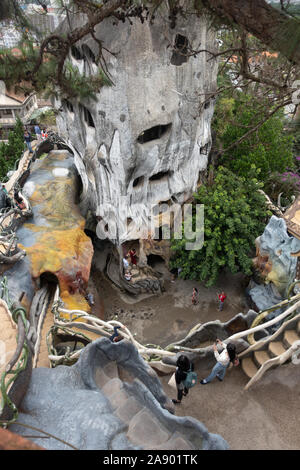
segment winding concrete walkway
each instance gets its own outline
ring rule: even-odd
[[[12,357],[16,349],[17,345],[16,338],[17,332],[17,328],[13,321],[12,321],[8,312],[7,307],[4,301],[0,298],[0,326],[1,324],[0,333],[0,378],[5,370],[6,365]],[[1,391],[0,394],[1,397]]]
[[[190,416],[199,420],[212,432],[219,434],[228,442],[231,450],[300,450],[299,418],[300,388],[300,367],[291,363],[268,371],[264,377],[248,391],[243,390],[248,379],[240,367],[229,370],[221,384],[217,379],[206,385],[197,385],[191,389],[187,397],[183,397],[182,404],[176,406],[176,416]],[[175,397],[176,393],[168,384],[169,376],[160,377],[165,393],[171,398]],[[201,371],[195,367],[200,379],[206,377],[209,371]]]

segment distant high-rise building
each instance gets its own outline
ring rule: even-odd
[[[7,23],[5,24],[1,24],[0,33],[0,48],[12,48],[16,46],[20,40],[21,39],[21,35],[11,23]]]

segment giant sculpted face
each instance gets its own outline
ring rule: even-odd
[[[101,88],[95,101],[90,100],[73,102],[61,101],[58,122],[60,132],[76,150],[75,162],[83,182],[83,198],[97,217],[107,223],[120,203],[126,206],[126,218],[136,228],[143,227],[149,218],[152,205],[162,202],[182,204],[196,189],[200,172],[206,169],[211,140],[210,125],[213,112],[213,102],[208,96],[215,88],[217,65],[213,56],[205,52],[191,56],[191,50],[215,50],[215,33],[209,26],[207,19],[190,14],[187,19],[179,18],[175,26],[169,24],[168,15],[166,10],[152,23],[135,20],[131,26],[128,21],[114,25],[114,19],[107,19],[96,28],[96,37],[102,41],[105,59],[113,84]],[[98,46],[93,38],[89,37],[73,49],[71,59],[81,72],[92,74],[97,72],[95,61]],[[124,232],[119,230],[117,239],[126,239]]]

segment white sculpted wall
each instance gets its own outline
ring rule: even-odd
[[[142,24],[137,18],[131,26],[128,21],[114,25],[114,19],[108,19],[96,27],[96,37],[102,41],[105,60],[113,82],[113,86],[103,86],[97,95],[97,100],[64,101],[55,103],[60,110],[57,120],[60,133],[76,149],[75,162],[83,182],[83,206],[89,207],[94,215],[105,224],[112,220],[112,212],[124,201],[129,209],[122,223],[130,222],[131,238],[140,238],[135,231],[148,224],[152,205],[161,202],[181,204],[190,197],[197,186],[200,172],[206,169],[211,142],[210,125],[214,107],[213,100],[208,100],[209,94],[216,89],[217,62],[210,54],[205,52],[192,56],[189,51],[203,49],[214,51],[216,47],[215,34],[207,18],[190,15],[186,19],[178,18],[175,28],[168,23],[168,11],[156,18],[152,25],[147,21]],[[97,72],[95,61],[98,45],[92,37],[88,37],[73,49],[71,60],[81,71],[91,75]],[[116,234],[116,245],[130,238],[122,226]]]

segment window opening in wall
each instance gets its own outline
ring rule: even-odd
[[[207,155],[208,153],[208,149],[209,145],[208,143],[206,144],[202,147],[200,149],[200,154],[202,154]]]
[[[70,112],[72,112],[73,114],[74,110],[73,106],[71,102],[67,100],[63,100],[63,103],[69,111]]]
[[[184,36],[179,34],[177,34],[175,39],[174,50],[171,59],[171,64],[174,65],[179,66],[188,61],[188,57],[187,55],[188,51],[189,43],[188,39]]]
[[[167,133],[167,132],[171,127],[171,123],[170,123],[166,125],[161,125],[155,126],[142,132],[137,139],[138,143],[143,144],[151,141],[154,140],[160,139],[161,137]]]
[[[85,57],[89,59],[93,62],[96,63],[96,59],[94,54],[90,47],[88,45],[84,44],[82,46],[82,51]]]
[[[81,52],[79,48],[73,45],[71,48],[71,53],[73,57],[77,60],[82,60],[83,58],[82,52]]]
[[[170,176],[170,172],[168,171],[163,172],[163,171],[158,173],[154,175],[152,175],[149,179],[149,181],[157,181],[167,177]]]
[[[85,121],[86,122],[88,126],[95,128],[95,125],[92,116],[90,112],[85,106],[81,105],[80,106],[80,107],[83,112],[84,117]]]
[[[141,176],[137,178],[133,181],[133,187],[136,187],[134,188],[141,186],[143,184],[144,180],[144,176]]]
[[[45,285],[51,284],[55,286],[58,284],[58,278],[53,273],[49,272],[43,272],[40,277],[40,286],[42,287]]]

